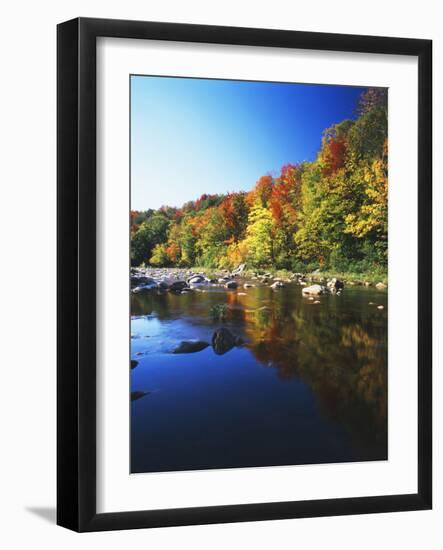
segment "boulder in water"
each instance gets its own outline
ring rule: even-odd
[[[150,392],[138,391],[132,391],[131,394],[131,401],[134,401],[143,397],[149,393]]]
[[[285,285],[282,281],[278,280],[277,280],[272,284],[270,286],[271,288],[276,289],[282,288],[286,286]]]
[[[154,279],[147,277],[143,277],[145,278],[140,278],[141,283],[140,283],[131,291],[134,293],[139,293],[159,288],[158,287],[157,283]]]
[[[170,290],[176,292],[186,290],[184,289],[189,288],[186,282],[182,280],[178,280],[172,282],[169,287]]]
[[[187,287],[183,288],[180,292],[180,294],[187,294],[193,291],[193,289],[189,287]]]
[[[334,277],[335,278],[333,278],[327,282],[327,287],[333,292],[335,292],[344,288],[344,283],[340,280]]]
[[[326,289],[323,285],[316,284],[302,288],[302,294],[305,295],[311,295],[316,296],[321,295],[326,293]]]
[[[201,283],[205,281],[205,277],[203,275],[199,275],[193,274],[187,279],[187,283],[190,284],[197,284]]]
[[[216,354],[221,355],[231,350],[234,346],[242,344],[242,340],[234,336],[229,329],[222,327],[214,332],[212,339],[212,345],[213,349]]]
[[[176,354],[187,353],[193,353],[201,351],[210,345],[206,342],[193,340],[195,341],[183,341],[174,349],[172,353]]]
[[[230,289],[236,289],[238,286],[237,282],[233,281],[229,280],[231,281],[227,281],[225,285],[225,288]]]
[[[145,276],[138,273],[136,274],[131,275],[131,285],[134,286],[141,286],[152,283],[155,283],[154,279]]]

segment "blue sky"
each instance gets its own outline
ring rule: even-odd
[[[251,189],[259,177],[268,173],[277,175],[284,164],[314,159],[321,143],[322,130],[347,118],[354,118],[357,100],[364,88],[354,87],[158,77],[131,76],[131,209],[136,210],[156,209],[163,205],[178,206],[203,194],[223,193]]]

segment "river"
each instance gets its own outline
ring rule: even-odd
[[[267,286],[233,290],[214,288],[180,294],[154,291],[131,295],[131,358],[139,363],[131,371],[131,391],[140,393],[131,402],[131,473],[362,461],[387,459],[387,292],[370,287],[346,287],[341,295],[324,295],[312,301],[302,295],[300,285],[293,283],[275,291]],[[211,346],[194,353],[171,353],[182,341],[199,340],[211,343],[213,332],[224,326],[245,343],[218,355]],[[213,319],[213,306],[227,305],[225,320]]]

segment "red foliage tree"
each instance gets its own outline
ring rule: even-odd
[[[342,167],[344,166],[345,159],[347,151],[347,144],[344,136],[330,136],[324,146],[323,159],[324,164],[323,173],[325,176],[329,176],[333,174]]]
[[[254,188],[248,195],[248,201],[251,205],[256,202],[260,200],[261,205],[265,207],[268,205],[268,202],[272,192],[272,188],[274,183],[272,176],[268,174],[259,178]]]

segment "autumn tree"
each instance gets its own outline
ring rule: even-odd
[[[247,260],[253,267],[261,267],[271,265],[273,260],[273,224],[272,215],[269,209],[263,207],[260,203],[257,203],[251,208],[248,219],[248,224],[246,232],[246,237],[244,244],[247,250]]]

